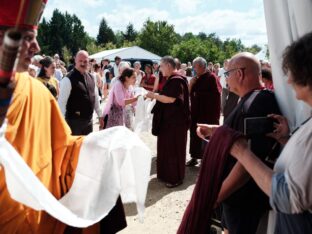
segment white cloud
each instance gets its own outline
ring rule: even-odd
[[[94,7],[102,6],[103,4],[103,0],[82,0],[82,3],[85,4],[80,6],[82,6],[86,5]]]
[[[90,22],[90,21],[84,18],[80,19],[82,23],[82,25],[83,25],[86,32],[88,32],[89,35],[95,38],[97,36],[99,29],[99,23],[97,24],[93,23],[95,22]]]
[[[264,17],[259,10],[253,10],[246,12],[238,12],[230,10],[215,10],[215,11],[203,13],[198,15],[181,18],[169,21],[175,25],[175,30],[180,33],[183,34],[187,32],[192,32],[196,34],[200,32],[205,32],[206,34],[213,33],[222,38],[223,40],[227,38],[240,38],[245,45],[259,44],[263,44],[267,42],[266,32],[265,21]]]
[[[174,2],[173,0],[174,6],[180,13],[184,14],[188,14],[193,13],[197,11],[198,7],[202,2],[202,0],[174,0]]]
[[[111,13],[105,13],[98,16],[100,18],[105,17],[109,26],[114,30],[124,30],[130,21],[138,31],[140,30],[148,17],[152,20],[164,20],[171,24],[175,25],[175,31],[181,34],[188,32],[196,34],[200,32],[204,32],[207,34],[214,33],[222,39],[231,38],[241,39],[246,46],[249,46],[253,44],[257,44],[261,45],[267,43],[265,21],[263,13],[259,10],[251,10],[247,12],[239,12],[231,10],[217,10],[203,13],[192,16],[192,15],[176,19],[173,19],[169,12],[163,10],[161,11],[156,9],[144,8],[136,9],[132,7],[121,7],[115,10]]]
[[[126,4],[121,0],[116,0],[114,8],[108,11],[107,8],[109,5],[108,0],[76,0],[74,5],[71,1],[57,0],[51,0],[51,6],[48,1],[48,6],[44,14],[45,17],[50,18],[54,9],[56,8],[63,12],[67,11],[71,14],[76,14],[81,20],[86,30],[91,36],[96,37],[100,21],[104,16],[109,26],[116,32],[119,30],[124,31],[129,22],[133,24],[136,30],[141,30],[145,21],[149,18],[154,21],[163,20],[171,24],[175,25],[176,32],[183,34],[187,32],[191,32],[195,34],[199,32],[214,33],[222,39],[231,38],[240,38],[245,45],[249,46],[253,44],[257,44],[261,45],[267,43],[266,29],[263,8],[256,4],[254,9],[250,9],[246,12],[241,12],[225,9],[219,10],[205,11],[195,14],[191,14],[190,10],[199,8],[203,4],[203,0],[174,0],[173,5],[176,5],[176,9],[181,11],[188,10],[183,16],[178,18],[174,12],[167,10],[160,10],[156,5],[157,1],[161,5],[161,0],[154,0],[151,6],[145,7]],[[99,9],[103,9],[103,13],[99,13]],[[255,3],[261,0],[254,0]]]
[[[119,30],[124,31],[129,23],[133,24],[136,30],[141,30],[145,21],[149,18],[153,21],[166,20],[170,17],[169,12],[150,8],[136,8],[132,6],[122,6],[118,8],[109,13],[105,13],[101,14],[97,17],[99,20],[103,18],[103,16],[106,20],[109,26],[115,31]]]

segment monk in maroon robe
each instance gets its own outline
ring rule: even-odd
[[[196,159],[202,159],[203,153],[203,141],[198,137],[196,133],[197,123],[214,124],[219,125],[219,122],[221,110],[221,86],[218,79],[215,74],[207,70],[207,63],[204,58],[199,57],[193,60],[193,66],[198,76],[193,78],[190,83],[191,114],[190,142],[190,154],[192,159],[186,163],[187,166],[194,166],[198,163]]]
[[[211,221],[210,218],[222,184],[223,179],[222,174],[227,161],[232,144],[240,137],[242,137],[242,134],[233,130],[226,126],[222,126],[216,130],[205,150],[205,156],[203,160],[198,179],[190,201],[185,212],[177,234],[201,234],[210,233],[210,225]]]
[[[186,148],[187,138],[187,133],[189,122],[190,113],[189,108],[189,97],[187,79],[175,72],[175,64],[173,58],[168,56],[162,58],[160,65],[160,69],[165,77],[168,77],[162,91],[158,94],[151,92],[147,93],[147,97],[156,99],[157,101],[152,111],[154,113],[152,133],[158,136],[157,141],[157,178],[166,183],[166,186],[170,188],[175,187],[183,183],[185,172]]]

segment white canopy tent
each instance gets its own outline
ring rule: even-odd
[[[267,58],[266,54],[267,50],[265,46],[263,46],[260,51],[256,54],[255,53],[256,58],[260,60],[265,61],[267,60]]]
[[[161,57],[155,54],[137,46],[133,46],[131,47],[127,47],[118,49],[106,50],[89,56],[89,58],[93,58],[98,62],[99,62],[104,58],[106,58],[112,61],[113,61],[116,56],[118,56],[122,59],[127,60],[127,59],[136,60],[140,60],[144,59],[160,61]]]
[[[264,0],[264,6],[267,30],[268,38],[268,42],[272,67],[275,91],[279,103],[283,113],[289,120],[290,126],[293,129],[306,119],[311,113],[311,108],[295,98],[294,93],[291,88],[287,83],[287,77],[285,77],[281,68],[283,50],[294,41],[305,34],[312,31],[312,0]]]

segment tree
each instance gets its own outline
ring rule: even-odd
[[[200,39],[203,40],[207,39],[207,35],[203,32],[198,32],[200,33],[196,36]]]
[[[152,22],[149,18],[144,24],[143,28],[140,33],[138,37],[138,45],[145,49],[150,51],[161,56],[168,55],[170,51],[174,45],[177,41],[176,33],[175,33],[173,25],[169,25],[166,21],[162,21]]]
[[[56,8],[53,12],[53,14],[49,23],[49,35],[48,43],[50,47],[51,52],[53,52],[49,55],[52,55],[53,53],[57,53],[61,55],[62,58],[62,49],[65,44],[64,39],[64,35],[66,35],[67,31],[66,27],[64,27],[66,22],[64,15],[58,10]]]
[[[71,59],[72,55],[72,54],[69,49],[65,46],[62,48],[63,60],[64,62],[68,64],[70,59]]]
[[[251,53],[256,54],[261,50],[261,47],[255,44],[250,47],[247,47],[246,50],[247,51]]]
[[[106,21],[105,18],[103,18],[100,23],[99,30],[98,34],[96,40],[97,38],[97,44],[100,45],[104,45],[109,42],[116,43],[116,38],[114,33],[112,29],[108,26]]]
[[[90,37],[88,37],[88,40],[86,49],[90,55],[100,52],[104,50],[106,49],[102,46],[97,45],[96,40],[94,38]]]
[[[124,41],[125,41],[124,39],[123,32],[118,30],[115,34],[116,40],[116,45],[118,48],[123,47]]]
[[[196,37],[192,34],[194,33],[188,32],[186,33],[182,36],[182,40],[186,41],[192,39]]]
[[[241,52],[245,50],[245,48],[241,42],[241,40],[239,39],[226,39],[223,44],[223,48],[222,48],[224,52],[225,58],[230,58],[235,54],[239,52]]]
[[[50,36],[50,31],[49,24],[44,17],[43,19],[39,26],[37,39],[39,44],[41,48],[41,51],[46,54],[51,54],[51,52],[53,52],[50,47],[50,42],[49,44]]]
[[[193,36],[189,33],[182,36],[189,39],[184,40],[180,43],[173,46],[171,53],[174,57],[178,57],[181,61],[185,62],[192,61],[196,57],[200,56],[206,59],[207,62],[211,62],[216,63],[218,62],[222,64],[224,59],[232,57],[236,53],[241,51],[245,51],[251,48],[245,48],[240,40],[234,39],[228,39],[224,42],[214,33],[209,34],[208,36],[204,36],[204,33],[201,33],[201,36]],[[250,49],[254,49],[257,47],[253,47]]]
[[[131,42],[135,41],[138,34],[134,28],[133,24],[131,23],[129,23],[127,27],[125,32],[123,34],[122,32],[123,38],[123,39],[129,42]]]
[[[84,29],[84,27],[81,22],[79,18],[75,15],[73,15],[72,18],[72,32],[71,45],[68,45],[72,53],[75,54],[80,50],[83,49],[85,50],[87,48],[88,36],[85,32]]]
[[[191,39],[183,41],[179,44],[174,45],[172,50],[171,51],[172,56],[178,58],[183,62],[193,61],[193,59],[199,56],[206,58],[206,55],[209,54],[209,50],[206,44],[205,44],[198,38],[191,38]]]
[[[74,55],[78,50],[87,48],[88,39],[88,35],[84,30],[84,28],[79,18],[75,15],[71,15],[66,12],[63,15],[59,10],[55,9],[52,16],[50,21],[48,23],[45,19],[40,23],[38,33],[38,42],[40,43],[42,52],[48,55],[52,55],[58,53],[64,60],[64,57],[69,56],[68,53]]]
[[[161,56],[170,54],[184,62],[191,61],[198,56],[204,57],[208,61],[221,63],[226,59],[241,51],[248,51],[255,54],[261,49],[257,44],[250,47],[245,47],[242,43],[240,39],[227,39],[223,41],[214,33],[207,34],[201,31],[197,36],[190,32],[186,33],[182,36],[174,31],[174,26],[169,24],[165,21],[158,21],[154,22],[149,19],[147,19],[139,33],[134,29],[133,23],[129,23],[125,31],[117,31],[115,35],[113,31],[107,24],[105,18],[102,19],[99,28],[99,32],[96,39],[90,37],[85,31],[80,19],[75,15],[71,15],[66,12],[63,15],[59,10],[55,9],[50,20],[43,19],[39,26],[38,35],[38,41],[41,47],[42,53],[49,55],[57,53],[65,60],[76,53],[81,49],[85,49],[91,54],[104,50],[137,45],[143,48]]]

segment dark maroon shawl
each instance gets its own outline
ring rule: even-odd
[[[241,133],[235,131],[225,126],[219,127],[211,138],[209,143],[206,147],[198,179],[190,202],[187,207],[177,233],[180,234],[200,234],[209,233],[210,225],[210,220],[213,209],[215,203],[222,184],[224,168],[232,145],[238,138],[242,136]]]

